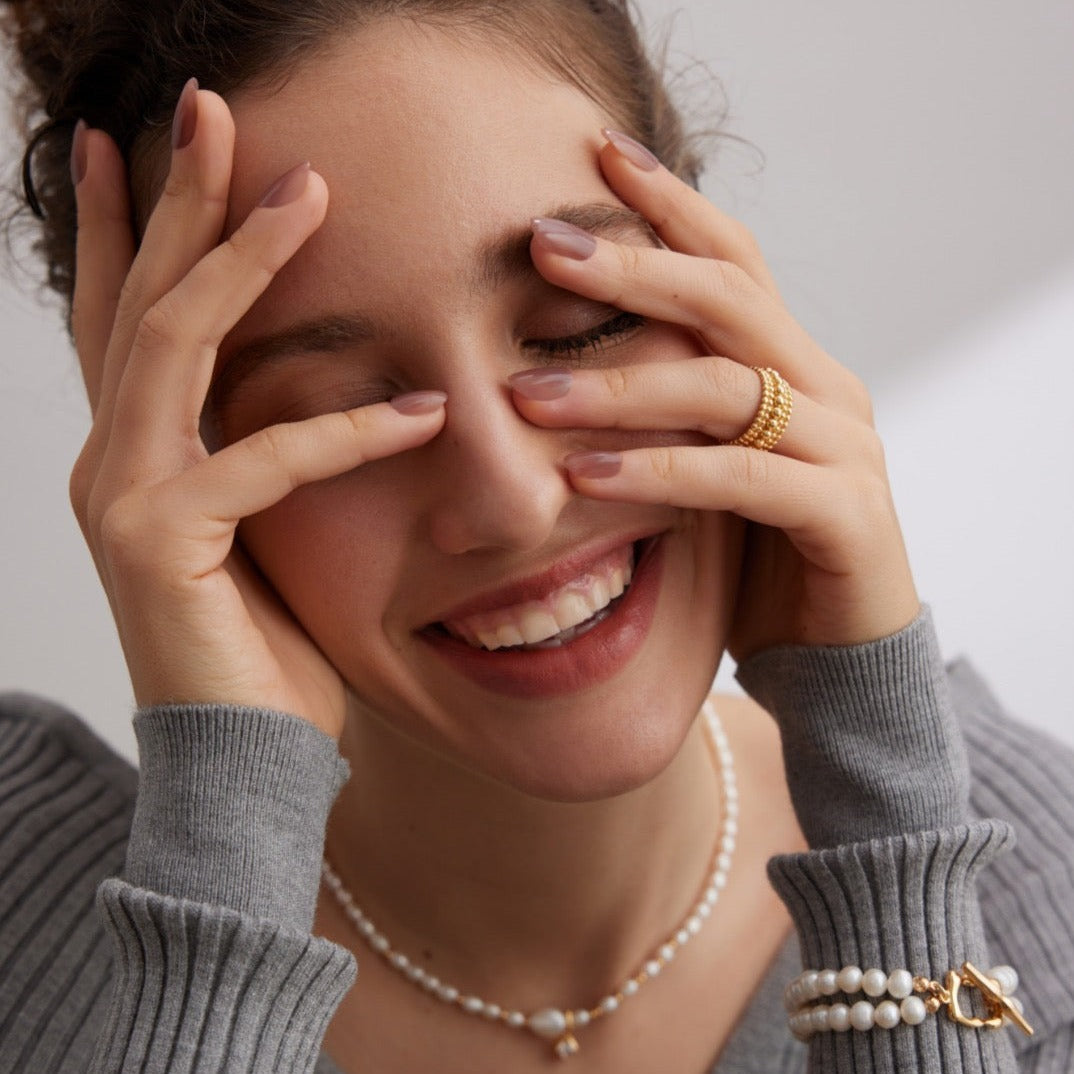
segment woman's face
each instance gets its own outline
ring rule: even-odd
[[[328,182],[331,198],[327,220],[228,339],[221,355],[216,421],[228,441],[268,424],[373,402],[416,389],[440,389],[448,395],[446,426],[428,445],[297,491],[241,528],[243,545],[355,692],[354,719],[377,719],[454,764],[537,796],[576,801],[618,793],[654,777],[673,757],[711,680],[726,630],[739,560],[740,528],[729,516],[588,500],[573,492],[560,463],[570,451],[638,446],[653,439],[633,432],[542,429],[525,422],[513,405],[506,377],[531,367],[657,362],[699,354],[693,335],[670,325],[645,323],[548,285],[536,272],[527,253],[532,217],[563,216],[631,245],[655,241],[603,181],[596,155],[608,118],[584,95],[493,45],[463,44],[440,31],[387,20],[341,42],[331,55],[309,63],[273,96],[241,95],[232,102],[239,133],[230,226],[240,221],[272,178],[306,157]],[[635,580],[591,629],[552,647],[484,651],[478,642],[545,638],[564,622],[605,606],[626,571]]]

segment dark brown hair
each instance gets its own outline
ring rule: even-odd
[[[42,221],[35,246],[47,265],[47,284],[70,305],[74,282],[76,216],[69,161],[74,126],[79,119],[112,135],[128,162],[137,205],[148,199],[153,162],[168,131],[175,102],[186,79],[195,75],[203,87],[225,95],[242,88],[284,81],[294,66],[370,20],[390,16],[440,24],[497,41],[579,87],[603,108],[611,121],[652,148],[668,167],[696,185],[701,165],[660,75],[646,53],[627,0],[4,0],[3,27],[25,78],[18,105],[26,142],[22,172],[24,205]]]

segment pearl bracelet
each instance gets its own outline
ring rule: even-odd
[[[814,1033],[827,1031],[844,1032],[852,1028],[863,1031],[875,1028],[892,1029],[901,1024],[919,1026],[928,1015],[945,1006],[949,1018],[959,1024],[973,1029],[1001,1027],[1007,1020],[1013,1022],[1029,1036],[1034,1032],[1022,1015],[1022,1005],[1013,995],[1018,985],[1018,974],[1011,966],[998,966],[984,973],[966,961],[960,969],[947,972],[943,983],[900,969],[887,973],[878,969],[861,970],[858,966],[847,966],[840,970],[806,970],[788,985],[784,998],[792,1033],[800,1040],[808,1040]],[[968,1014],[962,1009],[959,997],[962,988],[978,989],[987,1013],[985,1017]],[[848,998],[859,992],[870,998],[851,1003],[813,1003],[818,999],[841,994]],[[881,1000],[875,1006],[869,999]]]

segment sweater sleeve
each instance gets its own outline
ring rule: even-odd
[[[800,824],[813,850],[778,856],[769,863],[769,876],[795,921],[804,966],[809,968],[874,967],[888,972],[901,968],[939,980],[967,960],[986,970],[990,964],[977,889],[978,876],[1013,844],[1013,831],[1003,820],[972,820],[968,803],[969,774],[966,753],[928,611],[901,632],[870,644],[845,647],[782,647],[758,654],[739,668],[738,677],[749,693],[775,717],[782,734],[787,779]],[[1018,1070],[1010,1037],[1014,1029],[975,1030],[959,1026],[940,1012],[917,1027],[902,1024],[891,1030],[820,1032],[809,1038],[809,1070],[814,1074],[909,1074],[938,1071],[968,1074],[1011,1074]]]
[[[317,894],[327,814],[347,771],[332,741],[304,721],[281,713],[206,706],[153,708],[135,718],[142,770],[123,879],[105,880],[98,892],[98,906],[113,945],[113,999],[92,1066],[93,1074],[248,1072],[309,1072],[314,1068],[327,1024],[355,976],[354,959],[348,951],[310,934]]]

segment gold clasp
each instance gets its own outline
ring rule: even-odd
[[[915,990],[927,994],[926,1006],[933,1011],[945,1005],[949,1019],[957,1023],[972,1029],[1001,1027],[1005,1019],[1012,1021],[1027,1035],[1032,1036],[1034,1031],[1010,998],[1002,993],[994,982],[967,960],[958,971],[952,970],[947,973],[944,985],[922,978],[915,979]],[[964,988],[975,988],[980,992],[987,1011],[987,1017],[980,1017],[964,1012],[959,1001],[960,991]]]

